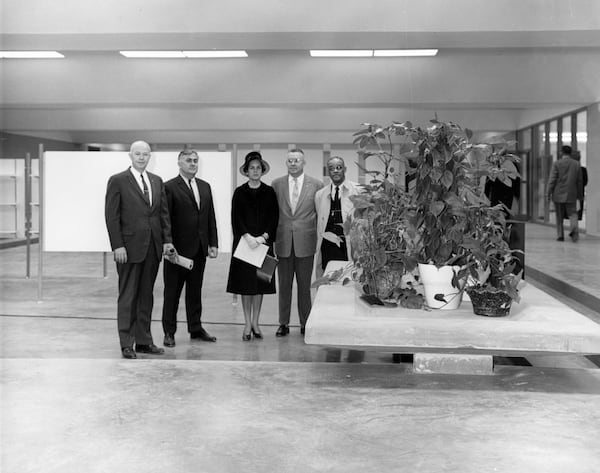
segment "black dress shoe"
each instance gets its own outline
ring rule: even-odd
[[[167,347],[175,347],[176,343],[175,342],[174,335],[172,334],[167,333],[166,335],[165,333],[163,344]]]
[[[564,241],[564,237],[559,237],[555,240],[558,241]]]
[[[262,333],[261,331],[257,331],[253,328],[252,327],[251,332],[255,339],[262,339],[263,337]]]
[[[123,358],[130,359],[136,359],[137,357],[135,351],[130,347],[123,347],[122,350],[122,354]]]
[[[217,338],[215,336],[211,336],[206,330],[202,328],[199,331],[191,332],[190,337],[191,335],[191,339],[199,339],[208,342],[216,342]]]
[[[136,352],[156,355],[160,355],[164,354],[164,349],[160,348],[153,344],[147,345],[143,345],[137,344],[135,350]]]
[[[575,232],[573,231],[568,234],[573,242],[577,242],[579,238],[578,232]]]
[[[277,331],[276,330],[276,335],[277,337],[281,337],[285,336],[289,334],[289,327],[286,325],[280,325]]]

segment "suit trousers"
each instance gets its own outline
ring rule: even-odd
[[[304,327],[309,316],[312,305],[310,287],[314,259],[314,255],[303,257],[296,257],[294,253],[294,248],[292,247],[290,257],[278,257],[279,261],[277,268],[278,276],[279,325],[288,325],[290,320],[293,280],[295,275],[298,290],[297,295],[297,301],[300,325]]]
[[[185,303],[188,333],[196,332],[201,329],[202,302],[201,297],[203,279],[206,263],[206,257],[201,253],[194,258],[194,263],[193,268],[189,270],[178,265],[165,260],[163,268],[164,282],[164,299],[162,317],[162,322],[164,333],[175,334],[177,327],[177,315],[181,293],[185,284]]]
[[[151,331],[151,320],[153,305],[153,290],[160,262],[159,258],[156,252],[155,245],[151,243],[145,258],[142,262],[132,263],[116,264],[117,268],[119,293],[118,297],[117,310],[118,329],[121,348],[132,347],[134,343],[141,345],[148,345],[153,343]]]
[[[568,217],[570,222],[570,234],[578,234],[578,220],[577,203],[561,203],[555,202],[555,206],[557,225],[557,237],[564,237],[564,232],[563,219]]]

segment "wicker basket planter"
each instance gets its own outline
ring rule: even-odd
[[[505,292],[499,291],[493,291],[472,287],[467,287],[466,291],[470,298],[472,303],[474,313],[477,315],[492,317],[501,317],[509,315],[512,302],[512,298]]]

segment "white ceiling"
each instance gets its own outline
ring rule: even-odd
[[[231,0],[208,1],[188,0],[57,0],[49,3],[36,0],[0,0],[1,50],[46,49],[62,51],[66,60],[1,60],[0,127],[9,132],[56,138],[82,143],[126,143],[142,137],[154,143],[350,143],[359,123],[403,120],[424,123],[436,113],[440,119],[454,121],[480,132],[505,132],[600,100],[600,3],[596,0],[411,0],[360,1],[356,0],[263,1]],[[437,58],[309,58],[308,49],[353,48],[433,48],[441,49]],[[249,59],[124,59],[117,51],[127,49],[212,49],[247,49]]]

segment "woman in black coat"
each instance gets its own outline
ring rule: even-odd
[[[261,244],[268,245],[268,254],[273,255],[273,244],[278,223],[279,212],[276,195],[272,187],[261,182],[261,177],[269,171],[269,166],[259,152],[253,151],[246,155],[244,164],[239,171],[250,180],[246,183],[240,186],[234,191],[232,202],[232,213],[231,217],[233,233],[233,248],[234,252],[242,237],[252,249]],[[259,318],[264,294],[275,294],[275,278],[268,283],[257,277],[257,267],[232,256],[227,285],[227,292],[241,295],[245,322],[245,326],[242,339],[248,342],[253,336],[258,339],[263,338],[259,326]]]

